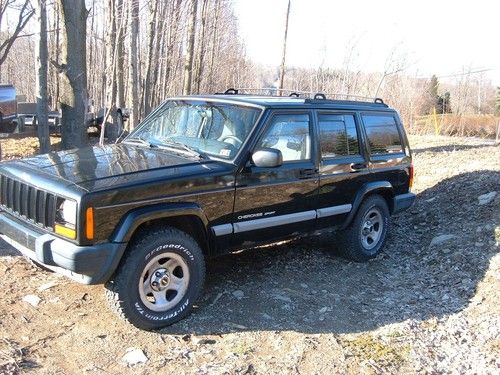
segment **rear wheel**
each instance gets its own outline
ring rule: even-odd
[[[366,261],[375,257],[380,253],[385,243],[389,225],[389,219],[390,213],[386,202],[384,198],[378,195],[374,195],[367,198],[360,206],[353,221],[346,229],[339,233],[339,251],[346,257],[355,261],[361,262]]]
[[[203,254],[197,242],[187,234],[174,228],[168,228],[151,231],[132,243],[113,278],[106,284],[108,301],[116,312],[135,326],[142,329],[151,330],[158,329],[172,324],[187,316],[191,312],[194,302],[198,299],[203,286],[205,274],[205,267]]]

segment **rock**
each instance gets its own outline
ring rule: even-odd
[[[272,296],[274,297],[273,298],[280,301],[289,303],[292,302],[290,297],[282,295],[276,294]]]
[[[431,247],[434,246],[442,244],[455,238],[457,237],[455,235],[447,234],[442,234],[444,235],[440,235],[433,238],[430,244]]]
[[[244,330],[248,329],[249,328],[243,325],[238,324],[231,322],[224,322],[223,325],[228,327],[237,329]]]
[[[28,303],[34,307],[37,307],[41,301],[41,298],[35,295],[25,295],[22,300],[27,303]]]
[[[232,295],[239,300],[241,300],[244,296],[244,292],[240,290],[236,290],[232,292]]]
[[[323,308],[319,309],[319,313],[323,314],[327,312],[331,312],[332,310],[332,308],[325,306],[326,307],[321,307]]]
[[[216,340],[212,339],[205,338],[201,338],[193,337],[192,342],[196,345],[212,345],[216,343]]]
[[[54,281],[51,282],[47,283],[46,283],[42,285],[37,290],[41,292],[47,290],[56,286],[58,283]]]
[[[127,363],[127,365],[132,366],[141,363],[145,363],[149,360],[148,359],[142,350],[137,348],[127,348],[126,353],[122,358],[123,361]]]
[[[486,205],[492,202],[495,198],[497,194],[497,192],[495,191],[494,191],[481,195],[478,197],[479,205]]]

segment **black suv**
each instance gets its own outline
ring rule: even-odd
[[[416,196],[410,192],[413,170],[409,145],[397,112],[378,99],[373,102],[329,100],[320,94],[310,98],[241,95],[233,90],[220,95],[178,97],[167,100],[147,117],[131,134],[118,144],[65,151],[0,163],[0,232],[3,238],[38,264],[86,284],[105,283],[110,304],[135,326],[144,329],[155,329],[174,323],[189,314],[203,287],[206,258],[331,226],[339,229],[337,248],[346,256],[356,261],[366,261],[380,253],[386,239],[390,215],[411,207]]]

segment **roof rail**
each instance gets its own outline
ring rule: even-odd
[[[340,93],[321,93],[310,91],[304,91],[285,89],[281,89],[270,87],[266,88],[229,88],[222,93],[218,92],[214,94],[219,95],[252,95],[275,96],[281,96],[288,93],[289,97],[297,98],[304,97],[310,100],[335,100],[358,101],[364,101],[379,104],[385,104],[382,98],[378,98]]]

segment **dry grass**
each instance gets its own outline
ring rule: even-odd
[[[414,134],[436,134],[452,136],[472,137],[491,138],[495,138],[500,121],[500,118],[492,115],[467,115],[446,114],[434,116],[432,115],[416,117],[408,130]]]

